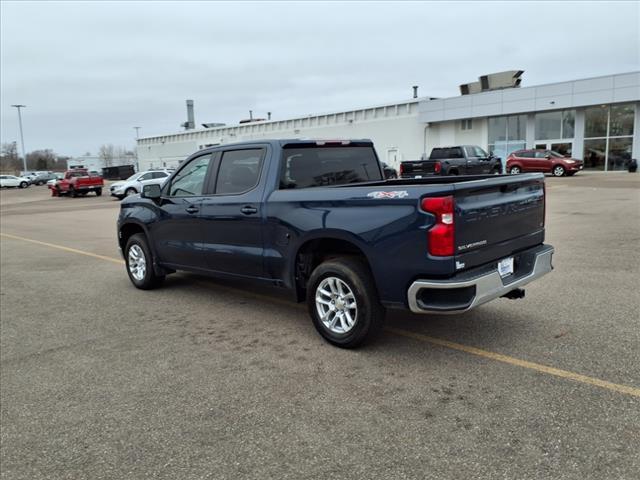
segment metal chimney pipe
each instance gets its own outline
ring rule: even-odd
[[[190,99],[186,100],[187,112],[187,121],[185,127],[186,130],[193,129],[195,128],[194,107],[194,101]]]
[[[412,87],[413,89],[413,98],[418,98],[418,87],[417,85]]]
[[[253,121],[253,117],[252,110],[249,110],[249,117],[250,121]]]
[[[271,112],[267,112],[268,118],[268,120],[271,120]]]

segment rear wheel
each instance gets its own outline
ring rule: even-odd
[[[102,189],[98,188],[100,189],[96,189],[95,192],[96,196],[101,196],[102,194]]]
[[[497,166],[493,169],[493,172],[491,172],[495,175],[499,175],[503,172],[502,171],[501,167]]]
[[[153,266],[153,259],[145,234],[133,234],[127,242],[124,253],[128,275],[135,287],[145,290],[156,288],[160,286],[165,279],[165,275],[156,275]]]
[[[517,166],[512,166],[509,171],[509,173],[513,175],[522,173],[521,172],[521,168]]]
[[[19,186],[21,187],[19,188],[26,188],[28,187],[28,183],[23,181],[24,182],[21,182]]]
[[[552,172],[554,176],[559,177],[563,176],[565,173],[565,169],[564,167],[560,165],[556,165],[553,169]]]
[[[330,343],[343,348],[354,348],[374,339],[383,328],[385,312],[379,300],[375,283],[367,265],[360,259],[348,257],[342,257],[321,263],[313,272],[307,286],[307,302],[308,310],[317,331]]]
[[[69,195],[74,198],[76,198],[78,195],[74,187],[70,186],[69,189]]]

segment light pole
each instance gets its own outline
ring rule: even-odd
[[[137,141],[136,143],[135,153],[136,161],[136,170],[139,171],[139,162],[137,150]],[[136,140],[140,139],[139,138],[139,130],[142,128],[139,126],[135,126],[133,127],[136,131]]]
[[[25,108],[27,106],[25,105],[19,104],[11,105],[11,106],[17,108],[19,120],[19,125],[21,141],[21,144],[23,156],[23,166],[25,173],[27,170],[26,153],[24,145],[23,129],[22,125],[21,112],[21,108]]]

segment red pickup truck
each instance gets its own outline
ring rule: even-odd
[[[49,185],[53,196],[68,195],[75,197],[81,195],[85,195],[90,192],[95,192],[96,196],[101,196],[104,182],[102,176],[93,176],[89,174],[88,170],[84,169],[72,169],[65,172],[64,177],[52,185]]]

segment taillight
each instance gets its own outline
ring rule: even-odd
[[[430,255],[437,256],[452,256],[454,253],[455,234],[454,215],[454,201],[453,196],[447,196],[443,197],[427,197],[422,200],[421,205],[423,210],[434,215],[436,220],[435,224],[428,232],[428,251]]]
[[[441,173],[442,167],[441,163],[438,161],[439,162],[435,162],[434,167],[434,172],[437,174]]]
[[[400,163],[399,170],[399,175],[402,175],[404,172],[404,167],[402,163]]]

